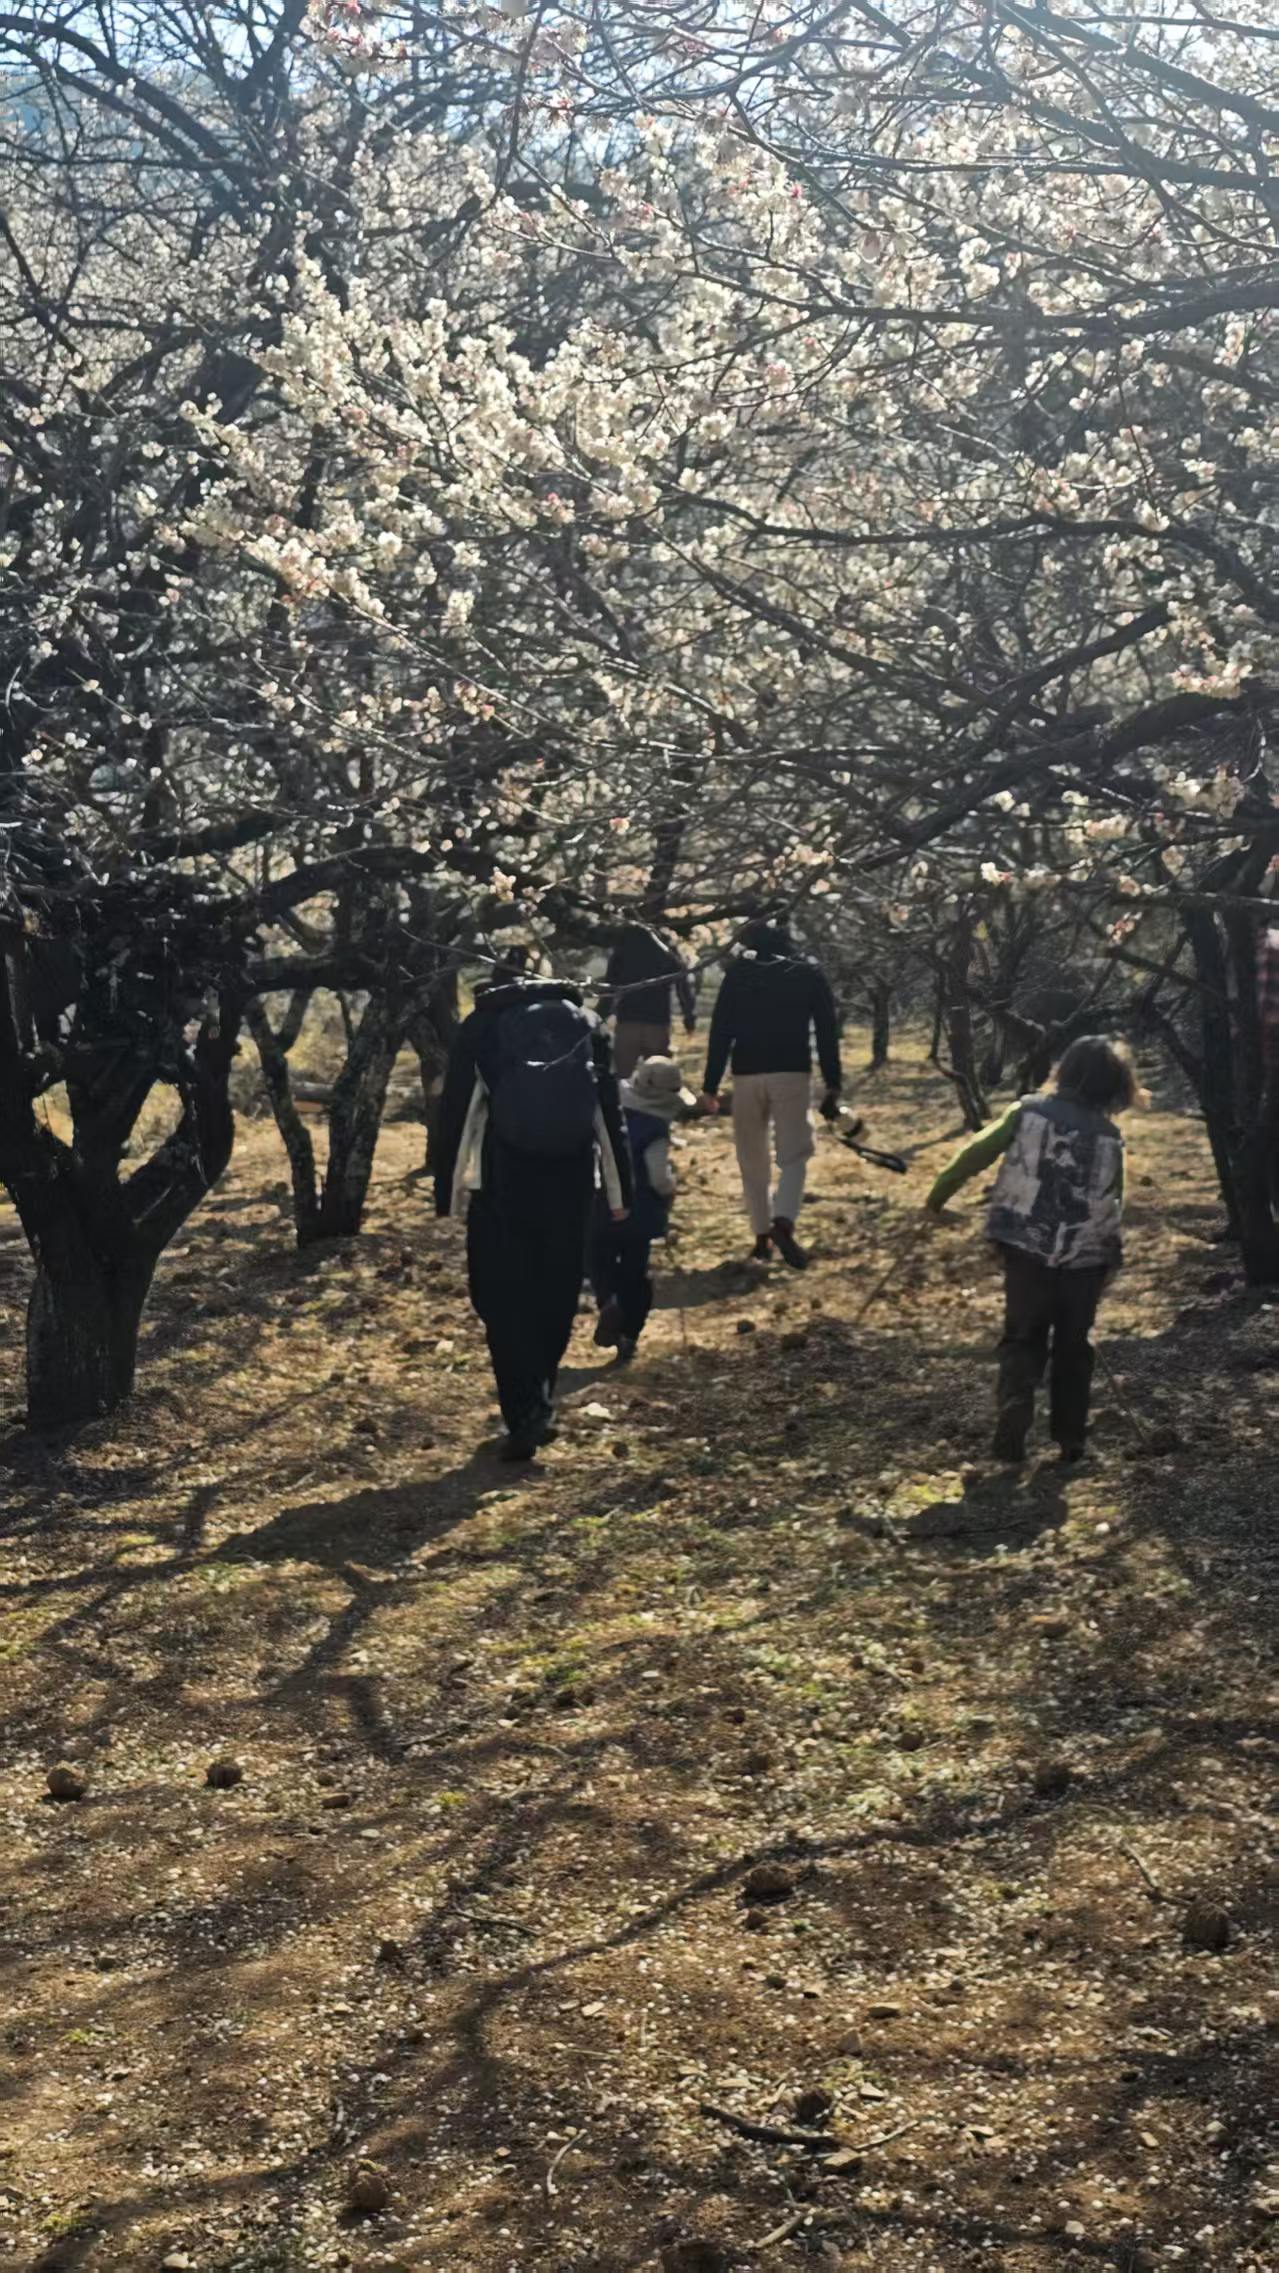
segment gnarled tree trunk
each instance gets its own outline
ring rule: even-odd
[[[133,1390],[140,1325],[154,1270],[154,1259],[145,1249],[115,1260],[100,1255],[76,1227],[66,1226],[71,1235],[43,1242],[27,1314],[27,1405],[29,1425],[41,1430],[75,1424],[114,1410]]]
[[[305,997],[292,1001],[278,1029],[273,1027],[263,1003],[253,1000],[246,1008],[246,1024],[257,1048],[268,1099],[289,1162],[294,1218],[299,1246],[317,1238],[320,1197],[314,1149],[309,1132],[294,1100],[288,1073],[288,1053],[297,1038],[305,1008]]]
[[[347,1060],[335,1084],[329,1115],[329,1154],[317,1219],[308,1236],[314,1240],[355,1235],[361,1227],[390,1076],[404,1035],[403,1013],[381,994],[370,996],[358,1023],[353,1022]],[[299,1224],[299,1244],[306,1243]]]
[[[348,1046],[344,1064],[331,1090],[328,1107],[328,1160],[321,1179],[310,1132],[298,1108],[289,1078],[288,1053],[301,1022],[289,1013],[277,1031],[260,1004],[251,1005],[245,1017],[259,1053],[271,1108],[289,1159],[296,1236],[299,1247],[358,1233],[361,1226],[390,1077],[404,1034],[404,1012],[387,994],[371,994],[358,1018],[344,998],[339,996]]]
[[[13,1198],[35,1259],[36,1277],[28,1308],[26,1355],[29,1423],[36,1428],[72,1427],[114,1410],[132,1391],[142,1316],[158,1259],[195,1206],[226,1168],[234,1135],[228,1082],[240,1017],[239,1000],[226,999],[209,1015],[181,1070],[183,1113],[178,1127],[148,1160],[126,1177],[119,1172],[122,1156],[156,1071],[86,1045],[67,1072],[75,1142],[67,1144],[35,1116],[33,1087],[11,1089],[0,1108],[0,1170]],[[0,1058],[22,1063],[11,994],[0,991]]]

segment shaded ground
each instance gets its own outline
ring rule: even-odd
[[[495,1420],[454,1229],[428,1220],[413,1129],[386,1132],[369,1236],[319,1259],[292,1252],[274,1137],[251,1129],[222,1189],[163,1268],[135,1408],[62,1448],[2,1435],[0,2264],[267,2272],[346,2263],[467,2273],[644,2268],[693,2235],[725,2251],[671,2263],[865,2268],[1272,2267],[1279,2261],[1279,2150],[1264,2134],[1279,2069],[1273,1864],[1279,1820],[1279,1698],[1272,1661],[1279,1313],[1232,1294],[1198,1131],[1158,1113],[1133,1126],[1130,1266],[1107,1306],[1095,1461],[1068,1481],[1046,1457],[1013,1482],[968,1471],[984,1445],[997,1297],[973,1202],[959,1230],[926,1232],[912,1214],[955,1116],[944,1085],[912,1066],[862,1092],[879,1142],[924,1149],[904,1186],[864,1169],[824,1137],[804,1228],[820,1253],[806,1278],[742,1270],[728,1131],[696,1130],[685,1152],[679,1235],[639,1361],[623,1376],[599,1371],[583,1320],[560,1443],[526,1476],[476,1450]],[[799,2091],[829,2092],[845,2164],[735,2133],[705,2103],[787,2130]],[[364,2155],[388,2174],[390,2210],[361,2222],[343,2213],[347,2172]],[[1183,1916],[1194,1898],[1228,1913],[1225,1953],[1187,1951]],[[0,1210],[0,1291],[15,1329],[25,1264]],[[761,1859],[790,1866],[787,1897],[751,1907],[743,1883]],[[59,1757],[83,1766],[90,1796],[60,1807],[42,1794]],[[207,1790],[205,1766],[225,1754],[244,1765],[237,1789]],[[1184,1442],[1157,1457],[1122,1407]]]

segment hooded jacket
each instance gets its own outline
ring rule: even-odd
[[[703,1087],[709,1095],[718,1091],[727,1064],[735,1075],[811,1071],[814,1034],[822,1076],[829,1091],[842,1087],[837,1015],[830,986],[819,966],[802,955],[787,933],[775,927],[759,925],[750,932],[750,951],[739,955],[728,967],[714,1008]]]

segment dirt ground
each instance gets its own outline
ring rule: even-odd
[[[579,1322],[560,1441],[527,1473],[494,1461],[495,1407],[454,1228],[430,1220],[415,1127],[387,1129],[367,1236],[332,1252],[294,1252],[274,1131],[248,1128],[228,1177],[161,1270],[133,1407],[61,1446],[1,1429],[0,2265],[270,2273],[340,2265],[476,2273],[799,2268],[1272,2268],[1279,2264],[1279,1993],[1274,1975],[1279,1774],[1274,1595],[1279,1311],[1236,1290],[1198,1127],[1170,1111],[1134,1119],[1127,1269],[1106,1304],[1094,1459],[1067,1474],[1044,1452],[1011,1480],[983,1466],[998,1299],[973,1193],[956,1228],[927,1231],[915,1211],[956,1117],[946,1085],[912,1062],[860,1088],[878,1140],[917,1151],[903,1182],[862,1167],[823,1134],[803,1229],[817,1253],[806,1276],[745,1268],[728,1130],[694,1130],[652,1326],[630,1371],[606,1371]],[[25,1252],[0,1209],[1,1403],[17,1404]],[[390,2192],[380,2213],[349,2207],[351,2172],[367,2157]],[[59,1760],[83,1773],[86,1797],[59,1805],[44,1784]],[[232,1789],[205,1782],[217,1759],[243,1768]]]

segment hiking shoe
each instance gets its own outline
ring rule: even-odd
[[[795,1237],[793,1224],[779,1217],[774,1219],[771,1232],[772,1243],[788,1266],[797,1270],[807,1269],[809,1260],[808,1252],[800,1246]]]
[[[618,1342],[620,1330],[620,1314],[616,1298],[610,1298],[601,1308],[593,1336],[595,1347],[614,1347]]]
[[[637,1346],[636,1339],[619,1333],[616,1343],[616,1364],[620,1366],[628,1364],[635,1357]]]
[[[770,1262],[772,1255],[772,1239],[770,1233],[764,1232],[757,1235],[750,1256],[750,1260],[758,1262]]]
[[[1075,1465],[1083,1461],[1087,1454],[1087,1446],[1083,1441],[1059,1444],[1059,1460],[1062,1465]]]
[[[1002,1419],[998,1424],[992,1441],[991,1452],[995,1460],[1007,1465],[1021,1465],[1026,1457],[1026,1430],[1015,1423]]]
[[[499,1460],[510,1463],[520,1463],[532,1461],[535,1457],[542,1439],[529,1428],[509,1432],[498,1449]]]

